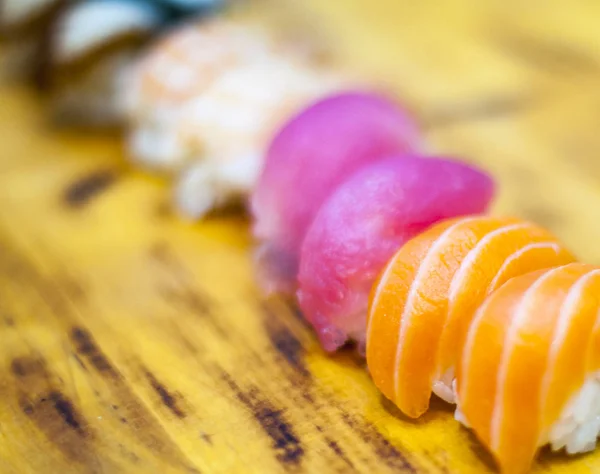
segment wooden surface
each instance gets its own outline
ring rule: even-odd
[[[485,473],[491,461],[471,434],[453,421],[451,409],[437,402],[419,422],[408,421],[384,401],[370,381],[362,362],[350,351],[327,357],[293,308],[278,300],[263,301],[256,290],[249,256],[250,240],[243,217],[215,217],[193,226],[169,214],[167,188],[158,180],[128,169],[117,139],[50,131],[33,96],[21,87],[4,85],[0,90],[0,445],[0,473],[280,473]],[[326,29],[341,59],[394,87],[419,117],[435,152],[460,155],[489,169],[500,179],[501,191],[494,212],[526,216],[554,230],[581,258],[600,265],[600,89],[600,30],[597,26],[600,2],[522,3],[337,0],[304,0],[302,6],[315,28]],[[534,473],[600,473],[600,452],[571,460],[545,453],[535,465]]]

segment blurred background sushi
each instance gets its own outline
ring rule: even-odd
[[[222,10],[228,2],[224,0],[2,0],[0,4],[0,32],[3,42],[2,73],[14,79],[30,81],[49,102],[51,117],[55,123],[82,126],[112,126],[121,122],[122,114],[117,99],[118,84],[124,70],[133,61],[140,50],[154,38],[183,21],[214,14]]]
[[[327,48],[321,40],[300,28],[265,28],[260,18],[245,13],[236,16],[236,6],[254,7],[256,0],[0,0],[0,28],[8,54],[3,55],[2,72],[20,81],[26,80],[39,92],[51,125],[82,129],[116,129],[122,136],[127,156],[134,165],[154,173],[158,172],[173,184],[173,208],[186,219],[200,219],[213,210],[229,206],[232,202],[245,203],[259,176],[271,137],[293,115],[314,101],[354,82],[350,76],[327,62]],[[289,5],[272,3],[266,10],[286,9]]]

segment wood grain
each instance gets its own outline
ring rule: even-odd
[[[50,130],[34,97],[20,85],[3,85],[0,89],[0,325],[0,473],[273,473],[286,472],[351,473],[492,473],[491,461],[472,435],[453,421],[451,410],[439,402],[418,422],[406,420],[377,393],[361,361],[350,351],[326,356],[293,307],[278,299],[264,300],[255,287],[247,222],[240,216],[213,217],[200,224],[188,224],[167,212],[168,190],[160,180],[129,169],[118,137],[100,137]],[[392,88],[424,125],[433,153],[463,156],[496,174],[502,187],[494,211],[527,217],[551,228],[583,259],[599,264],[600,145],[599,120],[600,30],[596,27],[600,4],[582,1],[566,4],[457,1],[426,1],[306,0],[286,13],[293,18],[298,10],[332,43],[337,59],[372,77],[374,84]],[[571,459],[543,453],[533,472],[588,473],[600,471],[600,453]]]

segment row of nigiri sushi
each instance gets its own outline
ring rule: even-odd
[[[272,141],[252,202],[255,235],[261,243],[258,255],[268,290],[295,293],[305,318],[313,325],[325,350],[335,350],[352,338],[365,348],[368,368],[377,387],[409,417],[418,417],[427,410],[432,393],[458,406],[456,418],[471,429],[492,452],[504,473],[526,473],[539,447],[549,443],[555,451],[564,448],[570,455],[594,449],[600,429],[600,380],[597,355],[600,332],[600,268],[579,263],[552,233],[528,221],[483,215],[494,195],[494,183],[484,172],[454,160],[418,156],[423,141],[409,117],[391,103],[373,95],[351,93],[334,96],[314,104],[285,125]]]
[[[402,245],[382,270],[371,291],[366,342],[367,366],[376,385],[407,416],[415,418],[427,411],[432,393],[457,406],[455,418],[473,430],[482,443],[492,452],[502,472],[520,474],[528,471],[539,448],[547,444],[554,450],[564,449],[569,455],[594,450],[600,429],[600,267],[576,262],[574,257],[554,235],[532,223],[513,218],[473,215],[441,221]]]
[[[365,344],[368,367],[377,387],[409,417],[417,417],[426,412],[432,392],[450,403],[458,403],[457,418],[471,428],[496,457],[504,473],[526,473],[538,448],[548,443],[571,454],[593,450],[600,428],[600,382],[595,365],[600,299],[594,294],[600,281],[600,268],[574,263],[575,257],[548,231],[524,220],[481,215],[493,196],[493,181],[480,171],[455,161],[406,154],[419,142],[416,132],[395,151],[361,148],[369,125],[385,136],[385,128],[367,112],[367,103],[388,119],[402,116],[373,96],[342,95],[317,103],[284,127],[273,142],[252,201],[255,235],[264,242],[259,254],[270,290],[296,292],[303,314],[315,328],[324,347],[333,351],[350,338]],[[336,111],[346,111],[346,133],[328,135],[337,124]],[[413,129],[406,117],[390,127],[398,137]],[[538,280],[554,282],[537,290]],[[568,348],[559,347],[571,332]],[[578,326],[581,317],[587,318],[585,327]],[[521,397],[529,401],[517,407]]]
[[[297,292],[306,317],[313,323],[326,349],[334,350],[350,338],[364,343],[367,297],[375,276],[397,246],[441,218],[485,211],[494,193],[493,181],[484,172],[454,160],[423,157],[423,137],[410,115],[394,101],[373,92],[340,91],[347,80],[328,68],[318,68],[311,51],[295,41],[282,44],[264,32],[220,18],[189,25],[165,37],[130,72],[124,98],[130,123],[129,148],[136,162],[174,175],[178,206],[186,216],[198,217],[235,197],[248,199],[254,221],[254,234],[259,242],[258,259],[264,285],[270,291]]]
[[[304,316],[313,326],[326,350],[335,350],[351,338],[366,350],[367,364],[376,386],[408,416],[417,418],[426,411],[432,394],[458,406],[456,418],[470,428],[493,453],[504,473],[526,473],[539,447],[548,443],[571,454],[593,450],[600,430],[600,386],[596,350],[600,327],[600,298],[595,294],[600,284],[600,268],[579,263],[552,233],[528,221],[483,215],[495,193],[492,179],[480,170],[455,160],[420,156],[423,141],[413,121],[393,103],[370,93],[342,93],[320,100],[289,120],[271,142],[251,203],[262,280],[268,290],[296,294]]]
[[[596,363],[599,268],[575,263],[572,255],[548,232],[528,222],[482,216],[494,194],[493,180],[482,171],[455,160],[423,156],[423,139],[410,117],[394,103],[375,94],[359,92],[336,93],[348,80],[317,66],[309,53],[219,19],[185,26],[166,37],[120,81],[118,99],[103,102],[127,117],[130,125],[130,149],[136,161],[177,175],[178,206],[189,216],[198,217],[233,198],[250,194],[262,281],[268,290],[296,293],[303,312],[327,350],[336,350],[348,340],[358,340],[376,385],[408,416],[417,417],[426,410],[432,393],[458,406],[457,418],[472,428],[507,472],[526,472],[538,447],[547,443],[574,453],[593,448],[600,426],[600,380]],[[66,57],[76,58],[80,40],[65,44]],[[88,2],[79,15],[90,15],[90,4],[128,2]]]
[[[118,91],[122,74],[136,58],[142,47],[152,38],[184,19],[207,15],[219,11],[227,2],[223,0],[0,0],[0,34],[4,44],[3,73],[34,79],[38,86],[49,94],[52,112],[56,120],[73,125],[103,126],[118,124],[123,118]]]

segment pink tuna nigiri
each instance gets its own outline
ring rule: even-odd
[[[366,311],[370,289],[381,269],[404,242],[440,219],[486,211],[494,193],[494,183],[488,175],[468,165],[447,159],[406,157],[402,159],[391,157],[365,167],[355,173],[323,204],[307,233],[301,251],[297,294],[303,314],[315,328],[324,348],[329,351],[336,350],[349,339],[358,341],[361,349],[365,339]]]
[[[363,165],[389,155],[417,150],[420,143],[419,131],[404,111],[387,99],[370,93],[354,92],[344,92],[321,100],[306,109],[289,121],[274,139],[268,151],[265,165],[252,198],[252,210],[255,220],[254,235],[262,243],[258,257],[266,289],[270,291],[293,290],[298,263],[298,254],[306,231],[325,198],[349,175]]]

